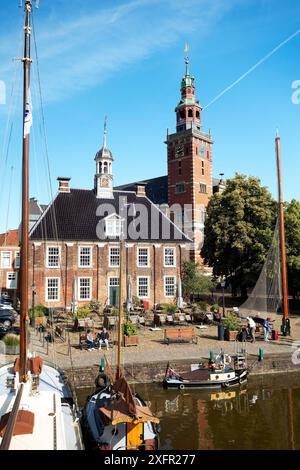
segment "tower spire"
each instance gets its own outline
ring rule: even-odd
[[[103,141],[103,149],[107,147],[107,116],[105,116],[104,123]]]
[[[184,50],[185,54],[186,73],[186,76],[189,76],[189,55],[188,57],[189,51],[189,46],[187,42],[185,45],[185,46]]]

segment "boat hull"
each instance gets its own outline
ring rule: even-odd
[[[218,380],[208,380],[198,381],[179,379],[172,379],[165,377],[163,384],[164,388],[171,389],[217,389],[219,390],[223,388],[227,389],[232,387],[241,385],[247,381],[248,371],[246,370],[242,370],[235,373],[236,375],[230,379],[217,381]]]

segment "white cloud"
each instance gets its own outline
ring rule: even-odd
[[[40,11],[35,16],[36,33],[43,86],[44,101],[57,101],[72,95],[79,90],[83,90],[102,82],[115,72],[131,64],[147,58],[152,54],[179,41],[183,43],[197,30],[197,39],[201,40],[222,16],[237,0],[184,0],[133,0],[124,2],[115,7],[94,9],[83,13],[78,17],[74,17],[74,9],[65,6],[62,17],[52,12],[47,18],[40,15]],[[0,78],[6,78],[7,83],[12,70],[10,58],[15,56],[14,44],[18,42],[11,37],[0,38],[0,63],[5,64],[0,70]]]

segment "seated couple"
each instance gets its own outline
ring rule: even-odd
[[[101,332],[99,332],[95,340],[94,335],[89,329],[87,332],[87,339],[86,339],[88,346],[89,346],[88,351],[93,351],[98,344],[99,351],[101,349],[102,343],[105,343],[107,351],[108,349],[109,351],[109,334],[106,329],[107,328],[103,328]]]

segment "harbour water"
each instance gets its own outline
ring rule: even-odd
[[[133,390],[141,394],[145,400],[150,402],[152,412],[161,419],[160,448],[165,450],[210,449],[236,450],[245,449],[266,449],[285,450],[300,449],[300,388],[298,380],[290,380],[283,375],[276,380],[267,379],[256,381],[250,380],[247,387],[218,392],[214,391],[186,390],[182,391],[164,390],[160,384],[140,384],[133,386]],[[77,391],[79,404],[83,405],[86,396],[90,393],[92,389],[82,389]]]

